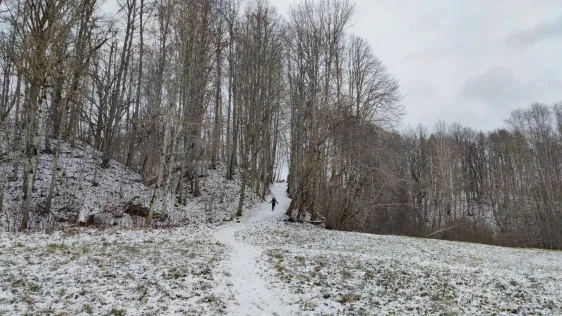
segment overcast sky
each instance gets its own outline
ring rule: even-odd
[[[356,5],[356,14],[350,31],[367,39],[373,47],[375,53],[400,82],[407,113],[403,124],[415,126],[420,123],[432,128],[440,118],[450,123],[455,122],[478,129],[489,130],[500,126],[513,109],[525,107],[536,101],[547,103],[562,101],[562,0],[357,0]],[[272,4],[284,13],[295,0],[271,0]]]

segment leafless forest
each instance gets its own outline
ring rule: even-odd
[[[348,29],[354,18],[354,4],[346,0],[302,0],[291,7],[285,17],[266,1],[206,0],[119,0],[111,11],[99,0],[0,0],[0,208],[7,203],[2,197],[6,183],[20,180],[22,198],[17,207],[21,215],[20,230],[28,230],[30,212],[50,212],[59,173],[58,160],[61,144],[87,144],[101,153],[97,166],[108,169],[117,160],[141,175],[144,183],[152,187],[147,224],[151,223],[159,201],[169,193],[179,203],[201,194],[199,180],[206,170],[226,165],[225,179],[240,175],[239,207],[231,212],[243,215],[246,187],[265,198],[270,183],[279,179],[283,166],[288,166],[289,196],[293,199],[287,213],[300,220],[308,214],[333,229],[442,238],[516,246],[562,249],[562,105],[532,104],[530,108],[514,111],[501,128],[487,133],[453,124],[440,123],[430,130],[422,126],[405,132],[397,129],[404,111],[399,84],[365,39],[352,35]],[[38,161],[44,154],[53,157],[49,191],[39,204],[33,200]]]

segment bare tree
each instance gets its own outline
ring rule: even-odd
[[[374,124],[394,123],[400,116],[402,108],[399,104],[398,83],[389,74],[380,61],[373,56],[370,48],[364,40],[354,36],[346,37],[346,26],[350,23],[354,8],[348,1],[309,1],[296,5],[291,11],[288,65],[288,78],[290,90],[291,117],[291,156],[290,161],[289,192],[293,200],[288,210],[288,214],[298,209],[297,217],[301,218],[308,212],[313,220],[320,216],[329,216],[337,227],[342,226],[361,211],[368,212],[369,206],[352,203],[357,190],[365,188],[363,182],[374,175],[369,175],[356,164],[363,163],[357,159],[359,146],[349,147],[347,143],[357,135],[368,135],[370,141],[363,145],[379,147],[383,135]],[[370,157],[383,158],[367,148],[364,154]]]
[[[116,66],[114,76],[111,80],[110,91],[108,99],[107,117],[103,125],[103,138],[102,147],[103,157],[101,165],[104,168],[108,168],[113,155],[113,150],[114,138],[117,131],[122,116],[126,108],[124,103],[126,93],[125,86],[129,77],[129,64],[131,59],[133,34],[136,25],[135,20],[137,0],[126,0],[123,5],[123,9],[126,17],[125,34],[119,58],[117,58],[118,47],[117,49],[118,42],[117,38],[112,45],[112,51],[114,55],[112,59]]]
[[[256,1],[247,8],[237,37],[236,52],[235,102],[234,106],[237,110],[238,128],[240,147],[241,186],[240,197],[237,212],[238,216],[242,216],[247,183],[253,183],[257,193],[266,195],[259,189],[268,185],[270,180],[269,174],[273,173],[273,166],[269,161],[272,149],[271,145],[275,133],[273,121],[280,103],[283,62],[283,35],[284,29],[279,16],[273,8],[260,1]]]

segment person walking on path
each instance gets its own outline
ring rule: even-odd
[[[275,197],[273,197],[270,203],[271,205],[272,203],[272,211],[274,211],[275,205],[278,204],[278,203]]]

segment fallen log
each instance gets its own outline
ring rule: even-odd
[[[150,212],[150,208],[147,207],[139,204],[129,204],[126,210],[125,209],[125,213],[130,215],[133,216],[137,216],[146,218],[148,217]],[[169,216],[166,214],[155,213],[157,212],[153,213],[153,220],[160,220],[158,221],[166,220]]]
[[[459,226],[458,224],[456,225],[442,229],[434,232],[430,234],[425,236],[425,238],[427,238],[434,235],[444,232],[448,230]]]
[[[320,220],[315,220],[307,222],[314,225],[320,225],[324,223],[326,221]]]
[[[315,225],[321,225],[325,223],[325,220],[314,220],[310,221],[306,220],[298,219],[295,220],[294,218],[290,217],[284,221],[289,222],[294,222],[303,223],[307,223]]]

